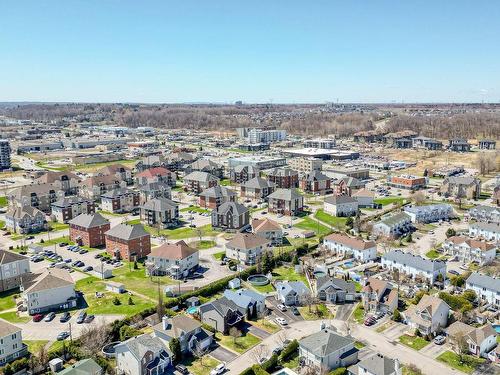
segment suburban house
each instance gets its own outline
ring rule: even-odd
[[[56,221],[62,223],[66,223],[81,214],[91,214],[95,213],[95,205],[94,201],[86,199],[76,196],[70,197],[65,197],[58,200],[51,205],[51,209],[52,215]]]
[[[183,182],[184,190],[192,193],[196,195],[200,194],[203,191],[211,187],[215,186],[219,184],[219,178],[208,173],[199,171],[194,171],[185,176]]]
[[[153,337],[147,334],[142,335],[131,338],[118,344],[114,347],[116,362],[116,373],[126,375],[162,375],[166,374],[166,370],[171,364],[171,355],[162,340],[157,337]]]
[[[477,205],[469,210],[467,213],[468,219],[473,219],[477,221],[491,222],[496,223],[500,223],[500,210],[498,207],[482,205]]]
[[[240,185],[240,191],[241,197],[251,198],[256,199],[263,199],[269,196],[275,189],[275,184],[267,180],[257,176],[245,182]]]
[[[432,204],[434,205],[414,206],[404,206],[404,212],[410,216],[412,223],[428,223],[437,222],[443,220],[449,220],[455,216],[454,211],[451,205],[447,204]]]
[[[278,189],[268,196],[268,211],[275,214],[282,215],[293,216],[298,214],[303,211],[304,200],[302,195],[295,189],[282,189]]]
[[[407,213],[401,212],[382,219],[382,220],[373,225],[372,233],[375,235],[380,236],[391,238],[397,238],[410,232],[414,229],[411,221],[411,217]]]
[[[28,349],[27,345],[23,343],[22,338],[22,329],[6,321],[0,319],[0,367],[2,367],[8,363],[25,356],[28,355]]]
[[[28,257],[13,252],[0,249],[0,293],[17,288],[22,284],[22,280],[26,275],[30,273],[30,261]]]
[[[464,336],[468,346],[469,353],[478,357],[486,357],[488,352],[490,352],[497,344],[496,338],[497,334],[493,326],[489,323],[481,327],[473,327],[457,320],[448,327],[447,332],[450,341],[454,340],[459,336]]]
[[[221,297],[213,301],[204,304],[199,307],[199,312],[201,323],[207,324],[223,334],[227,334],[231,327],[237,327],[240,323],[244,321],[244,315],[239,311],[239,307],[232,301],[225,297]]]
[[[380,312],[385,313],[389,312],[392,313],[398,306],[398,291],[389,282],[372,277],[370,277],[365,282],[362,291],[362,300],[364,308],[367,313],[375,313]]]
[[[276,297],[277,300],[281,301],[284,305],[289,306],[298,305],[302,304],[304,298],[308,297],[311,293],[308,287],[301,281],[282,281],[276,282],[275,287],[277,292]]]
[[[299,340],[299,361],[303,362],[305,366],[309,367],[317,373],[327,373],[339,367],[346,367],[355,364],[358,360],[358,349],[355,348],[355,342],[353,339],[337,334],[333,328],[325,327],[319,331]]]
[[[428,295],[424,295],[416,306],[412,305],[404,312],[409,325],[414,329],[418,329],[422,335],[436,334],[443,330],[447,325],[450,308],[447,303],[437,297]]]
[[[197,268],[199,264],[199,250],[189,247],[184,241],[180,241],[174,244],[172,243],[165,243],[157,247],[151,249],[151,252],[148,256],[146,262],[148,273],[152,275],[167,275],[177,279],[185,277],[193,270]]]
[[[261,237],[266,239],[271,242],[271,246],[278,246],[282,245],[283,241],[283,231],[281,226],[276,222],[270,219],[265,218],[263,219],[253,219],[251,223],[252,228],[252,232]]]
[[[355,216],[358,212],[358,201],[350,196],[344,195],[335,195],[326,197],[324,201],[324,211],[329,214],[339,217],[344,217]]]
[[[163,228],[161,229],[177,226],[179,223],[179,206],[176,202],[164,197],[157,198],[153,198],[144,203],[140,208],[140,220],[146,225],[156,228]]]
[[[442,184],[440,188],[440,192],[446,196],[451,196],[456,198],[479,199],[481,192],[481,180],[477,178],[466,176],[451,176],[444,179]]]
[[[139,192],[126,188],[121,188],[117,189],[111,190],[101,195],[101,206],[102,210],[113,213],[137,212],[139,210],[140,202],[140,196]]]
[[[230,180],[238,184],[241,184],[254,178],[259,177],[260,173],[259,168],[254,166],[248,165],[237,165],[230,170]]]
[[[331,178],[328,177],[319,171],[315,170],[304,175],[300,180],[299,184],[301,189],[306,192],[311,193],[328,194],[332,192],[331,182]]]
[[[237,260],[242,264],[251,265],[256,264],[261,257],[264,251],[271,245],[269,240],[253,233],[237,233],[234,237],[225,244],[226,253],[226,257]]]
[[[211,332],[203,328],[200,322],[186,315],[180,314],[173,317],[163,317],[161,322],[153,326],[153,335],[158,338],[168,343],[173,339],[179,340],[182,353],[186,353],[189,354],[198,350],[205,350],[210,347],[214,339],[214,334]]]
[[[267,178],[270,182],[274,183],[277,188],[282,189],[290,189],[299,187],[299,177],[298,172],[292,169],[287,167],[277,168],[273,169],[267,173]]]
[[[357,178],[353,177],[346,176],[341,178],[338,180],[334,181],[335,188],[336,192],[336,195],[345,195],[352,196],[355,192],[365,188],[366,184]]]
[[[403,274],[410,278],[415,279],[420,278],[433,285],[440,277],[443,281],[446,277],[446,262],[442,261],[426,259],[420,256],[398,250],[392,250],[382,256],[381,262],[383,268],[391,271],[398,270],[400,274]]]
[[[172,194],[171,193],[171,187],[164,182],[154,182],[140,185],[139,184],[138,188],[140,195],[140,199],[141,205],[151,199],[158,198],[164,198],[171,199]]]
[[[106,246],[106,250],[110,255],[119,259],[124,259],[129,261],[143,258],[151,252],[150,234],[146,232],[143,226],[139,224],[132,225],[124,224],[119,224],[105,232]]]
[[[324,276],[316,278],[316,285],[317,297],[322,301],[335,304],[347,302],[353,302],[355,299],[356,291],[356,287],[354,283],[346,281],[342,279],[329,277],[330,276]]]
[[[412,147],[414,148],[423,149],[434,150],[438,150],[442,149],[443,145],[442,142],[435,139],[430,138],[422,136],[412,138]]]
[[[100,247],[105,245],[105,234],[110,228],[110,222],[97,212],[93,214],[82,214],[76,217],[69,222],[69,230],[70,240],[80,245],[87,246],[93,248]]]
[[[490,140],[482,139],[484,140],[479,140],[479,145],[478,143],[479,149],[483,149],[494,150],[496,147],[496,141],[494,140],[488,139]]]
[[[236,290],[226,289],[223,296],[235,303],[238,307],[241,313],[245,315],[248,318],[255,318],[263,316],[266,310],[266,306],[265,302],[266,296],[249,289],[240,289]]]
[[[207,189],[203,191],[199,194],[199,206],[205,208],[215,209],[222,204],[226,202],[235,202],[237,196],[236,192],[226,187],[217,185]]]
[[[500,223],[477,222],[469,225],[469,236],[482,238],[488,241],[493,241],[500,242]]]
[[[323,246],[335,254],[345,257],[352,257],[361,262],[367,262],[376,259],[377,255],[377,246],[375,242],[371,241],[365,241],[361,239],[355,238],[339,233],[332,233],[324,238]]]
[[[78,195],[91,200],[97,200],[104,194],[109,191],[122,188],[126,188],[127,182],[117,176],[113,175],[100,175],[98,176],[93,176],[86,179],[81,182],[79,190]]]
[[[22,234],[36,233],[42,231],[47,230],[48,226],[45,214],[37,208],[30,206],[10,206],[5,215],[5,227],[11,232]]]
[[[23,303],[30,315],[68,309],[76,307],[77,303],[77,299],[75,291],[75,284],[69,272],[65,269],[51,268],[38,274],[32,274],[28,277],[24,278],[20,287],[22,294]]]
[[[483,240],[470,239],[470,238],[462,236],[454,236],[446,239],[443,243],[442,247],[446,252],[446,253],[452,257],[456,257],[463,263],[475,262],[482,266],[492,262],[495,258],[498,247],[496,243],[492,242],[487,242]]]
[[[224,175],[224,167],[210,160],[206,159],[200,159],[195,161],[186,167],[185,173],[187,174],[191,173],[195,171],[204,172],[216,177],[222,179]]]
[[[87,358],[76,362],[56,373],[59,375],[84,375],[88,374],[95,375],[104,375],[104,370],[91,358]]]
[[[355,192],[351,195],[358,203],[358,207],[361,208],[372,208],[374,204],[374,201],[375,193],[370,191],[367,189],[363,188]]]
[[[215,228],[228,231],[242,231],[249,227],[250,217],[249,209],[242,204],[235,202],[225,202],[218,207],[212,211],[211,215],[212,227]]]
[[[402,368],[398,359],[392,359],[383,355],[377,352],[375,355],[369,357],[362,360],[356,364],[347,368],[348,375],[402,375]]]
[[[500,308],[500,279],[493,277],[473,272],[467,279],[466,282],[466,289],[470,289],[474,291],[478,297],[481,302],[490,304],[496,308]]]
[[[137,185],[142,185],[152,183],[157,183],[159,182],[167,184],[168,186],[175,187],[176,185],[176,174],[166,168],[162,167],[154,167],[145,170],[139,173],[135,176],[135,180]]]

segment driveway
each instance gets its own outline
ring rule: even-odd
[[[337,305],[337,310],[335,318],[339,320],[346,321],[350,316],[356,305],[356,303],[348,303],[341,305]]]
[[[225,362],[227,363],[232,361],[238,357],[238,354],[235,353],[221,346],[216,347],[212,352],[208,353],[213,357],[221,362]]]
[[[285,319],[290,323],[291,322],[302,321],[305,319],[300,315],[294,315],[291,310],[288,306],[286,311],[282,311],[277,308],[277,305],[282,303],[273,296],[266,298],[266,305],[272,312],[272,316],[275,317],[280,317]]]
[[[251,324],[247,322],[245,322],[243,326],[242,325],[243,330],[250,333],[255,336],[259,338],[264,339],[272,335],[268,332]]]

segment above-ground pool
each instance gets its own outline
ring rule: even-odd
[[[258,274],[256,275],[252,275],[248,277],[247,281],[251,283],[252,285],[261,286],[269,284],[270,281],[267,276],[266,276],[262,274]]]
[[[198,311],[198,307],[196,306],[192,306],[186,309],[187,313],[191,314],[192,315],[197,313]]]
[[[327,275],[326,272],[322,271],[314,271],[314,275],[316,278],[323,277]]]
[[[102,348],[102,352],[106,358],[114,358],[116,354],[115,351],[116,344],[117,345],[121,343],[118,341],[114,342],[113,342],[106,345]]]
[[[498,334],[500,334],[500,325],[493,325],[493,327]]]

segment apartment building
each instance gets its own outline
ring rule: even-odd
[[[444,241],[442,247],[451,258],[456,257],[460,262],[464,263],[476,262],[480,266],[482,266],[491,263],[495,258],[498,247],[496,243],[483,240],[469,239],[471,238],[460,236],[455,236],[448,238]]]
[[[381,261],[383,268],[392,271],[396,270],[410,278],[415,279],[421,278],[432,285],[440,277],[443,281],[446,277],[446,262],[434,260],[430,260],[414,254],[402,252],[401,250],[391,250],[391,251],[383,255]]]
[[[9,141],[4,139],[0,139],[0,170],[10,169],[11,167],[11,160],[10,156],[11,150]]]
[[[81,214],[91,214],[95,213],[95,205],[94,201],[82,198],[83,197],[72,196],[74,197],[65,197],[58,200],[51,205],[52,215],[56,221],[62,223],[66,223]]]
[[[198,195],[203,191],[211,187],[215,186],[219,184],[219,178],[208,173],[199,171],[194,171],[185,176],[183,182],[184,190],[192,193]]]
[[[287,163],[290,168],[299,172],[306,173],[310,173],[314,171],[321,171],[323,163],[323,160],[318,158],[302,157],[296,157],[287,159]]]
[[[119,224],[105,232],[106,245],[106,249],[109,254],[118,259],[124,259],[128,261],[144,258],[151,252],[151,247],[150,234],[146,232],[143,226],[139,224],[132,225],[124,224]]]
[[[22,278],[30,272],[30,267],[29,258],[27,257],[13,252],[0,249],[0,292],[8,291],[19,287],[22,282]]]
[[[45,214],[36,208],[31,206],[10,206],[5,215],[5,227],[11,232],[22,234],[36,233],[42,231],[47,230],[48,226]]]
[[[0,368],[7,364],[20,358],[28,355],[28,349],[27,345],[23,343],[22,338],[22,329],[14,325],[3,320],[0,320]]]
[[[277,188],[284,189],[288,189],[295,188],[299,187],[299,177],[298,172],[290,168],[276,168],[272,170],[267,173],[267,180],[275,184]]]
[[[352,257],[357,260],[364,263],[376,259],[377,255],[377,246],[375,242],[371,241],[366,241],[338,233],[333,233],[324,238],[323,246],[337,255],[344,257]]]
[[[466,289],[470,289],[474,291],[480,300],[484,303],[489,304],[497,308],[500,308],[500,279],[493,277],[474,272],[470,275],[466,281]]]
[[[119,188],[107,192],[101,195],[101,206],[102,210],[113,213],[138,212],[140,204],[140,193],[136,191],[126,188]]]
[[[291,216],[295,215],[299,213],[303,210],[304,200],[302,195],[295,189],[278,189],[268,196],[268,212],[284,215]]]
[[[69,221],[69,228],[70,240],[80,245],[87,246],[93,248],[101,247],[105,245],[105,234],[110,228],[110,222],[98,213],[92,214],[82,214]]]
[[[155,228],[161,228],[165,229],[171,227],[177,226],[179,223],[179,205],[175,202],[169,199],[163,197],[150,199],[140,207],[140,218],[142,223]]]

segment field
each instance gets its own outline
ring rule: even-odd
[[[33,354],[37,354],[40,350],[41,348],[46,346],[48,342],[48,340],[23,340],[23,341],[28,347],[28,351]]]
[[[329,226],[334,227],[341,230],[345,228],[345,223],[347,219],[348,218],[342,217],[336,217],[329,214],[323,211],[325,210],[322,209],[318,209],[320,210],[317,210],[314,216],[317,220],[319,220],[324,223],[328,224]]]
[[[143,226],[145,230],[154,235],[166,236],[168,240],[178,240],[190,238],[195,238],[200,236],[204,237],[209,236],[215,236],[220,233],[213,230],[211,224],[207,224],[198,228],[182,227],[174,229],[159,229],[147,226]]]
[[[469,355],[463,355],[463,362],[460,362],[460,358],[457,354],[450,351],[446,351],[436,358],[437,360],[447,364],[449,366],[460,371],[470,374],[474,372],[478,367],[480,365],[486,361]]]
[[[42,242],[37,243],[40,245],[47,246],[58,244],[64,242],[68,243],[69,244],[73,244],[75,243],[71,242],[69,236],[62,236],[60,237],[52,238],[49,240],[45,240],[42,244]]]
[[[24,323],[28,322],[31,318],[28,316],[18,316],[16,311],[11,311],[9,312],[5,312],[0,314],[0,318],[12,323]]]
[[[188,245],[196,249],[201,250],[208,249],[216,246],[216,242],[211,240],[204,240],[200,241],[194,241],[189,243]]]
[[[298,223],[294,225],[297,228],[303,229],[307,231],[311,231],[315,232],[316,235],[321,236],[330,233],[330,229],[309,217],[306,217],[306,218],[302,220]]]

